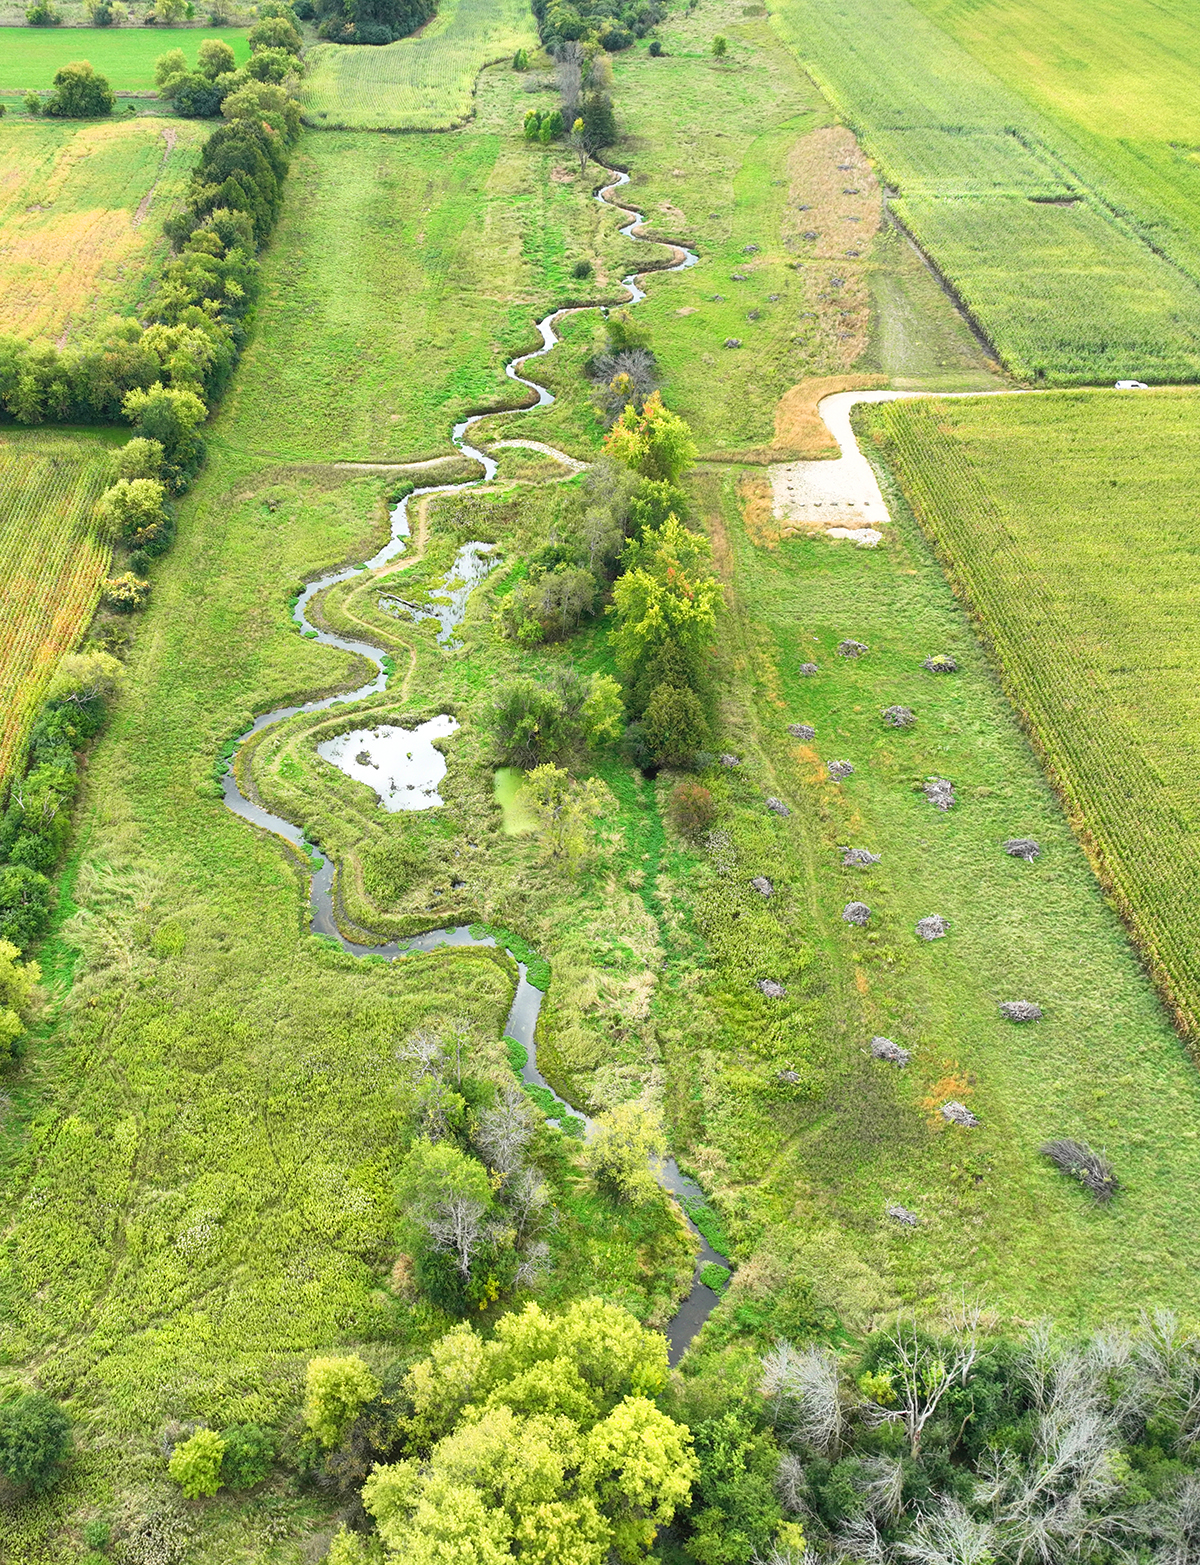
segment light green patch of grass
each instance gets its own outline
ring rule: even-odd
[[[101,28],[38,28],[26,26],[0,26],[0,91],[50,90],[55,72],[69,61],[88,60],[97,73],[107,78],[113,91],[148,95],[155,91],[154,63],[161,54],[181,47],[190,65],[195,63],[201,43],[216,38],[231,45],[240,66],[249,58],[248,31],[244,28],[162,28],[137,26]]]
[[[441,0],[435,17],[415,35],[382,47],[318,44],[307,53],[308,71],[300,92],[307,122],[325,128],[381,130],[442,130],[461,125],[471,114],[477,76],[484,65],[512,58],[518,48],[537,49],[537,30],[526,0]]]
[[[334,459],[397,461],[447,453],[452,423],[478,408],[524,401],[524,393],[502,374],[506,359],[537,342],[533,321],[578,293],[569,268],[582,249],[625,250],[625,242],[597,229],[599,215],[574,179],[556,180],[561,154],[526,142],[520,130],[525,103],[516,74],[499,69],[481,78],[479,117],[455,136],[307,135],[293,158],[288,201],[264,269],[265,294],[255,333],[229,396],[241,438],[255,452],[291,460]]]

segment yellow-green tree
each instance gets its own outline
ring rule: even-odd
[[[649,1160],[662,1152],[664,1139],[661,1123],[654,1116],[628,1102],[599,1115],[585,1151],[585,1163],[600,1186],[619,1199],[638,1205],[654,1197],[660,1188],[649,1168]]]
[[[660,392],[654,391],[646,400],[640,414],[632,404],[627,405],[605,440],[606,452],[645,478],[674,484],[695,461],[697,452],[690,428],[685,420],[665,407]]]
[[[467,1325],[452,1330],[408,1376],[407,1389],[415,1410],[413,1427],[431,1443],[428,1462],[405,1461],[376,1468],[363,1489],[364,1504],[375,1518],[387,1561],[417,1565],[502,1565],[516,1557],[543,1565],[601,1565],[613,1555],[630,1563],[644,1558],[658,1532],[688,1500],[697,1469],[689,1431],[659,1411],[649,1398],[666,1383],[666,1342],[614,1305],[590,1298],[553,1317],[534,1305],[499,1321],[493,1341],[485,1342]]]
[[[607,790],[599,779],[591,778],[581,781],[574,779],[566,769],[547,763],[528,772],[523,788],[524,797],[537,821],[540,835],[547,857],[560,862],[571,872],[577,871],[587,857],[590,847],[589,822],[602,812]]]
[[[338,1443],[363,1406],[379,1394],[379,1384],[362,1359],[356,1356],[315,1358],[309,1362],[306,1375],[306,1392],[303,1410],[305,1425],[324,1447],[330,1448]]]
[[[12,1053],[13,1047],[26,1031],[26,1019],[41,972],[37,962],[21,962],[19,948],[8,940],[0,939],[0,1059]]]

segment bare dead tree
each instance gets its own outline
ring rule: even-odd
[[[444,1051],[447,1072],[452,1076],[457,1087],[461,1088],[464,1074],[464,1059],[469,1056],[471,1046],[474,1040],[474,1025],[470,1017],[460,1016],[449,1023],[448,1035],[444,1043]]]
[[[1148,1528],[1155,1542],[1153,1565],[1195,1565],[1200,1558],[1200,1474],[1191,1473],[1184,1477],[1170,1495],[1153,1508]]]
[[[494,1108],[481,1112],[475,1141],[485,1160],[503,1179],[508,1180],[521,1169],[526,1148],[533,1134],[533,1124],[527,1097],[513,1081],[500,1088]]]
[[[469,1196],[453,1195],[436,1206],[426,1221],[425,1226],[431,1242],[437,1251],[451,1255],[463,1279],[469,1281],[472,1261],[490,1236],[489,1226],[484,1217],[485,1208],[481,1202]]]
[[[441,1034],[422,1028],[414,1031],[396,1047],[395,1056],[399,1062],[413,1066],[416,1071],[417,1079],[435,1078],[440,1075],[445,1055],[445,1047]]]
[[[805,1494],[806,1474],[802,1460],[795,1453],[785,1452],[779,1462],[774,1485],[777,1497],[786,1510],[795,1513],[806,1512]]]
[[[544,1241],[535,1241],[519,1262],[515,1276],[515,1287],[536,1287],[551,1271],[550,1246]]]
[[[536,1231],[555,1215],[550,1204],[550,1193],[546,1182],[536,1170],[524,1168],[513,1178],[504,1194],[510,1218],[514,1225],[517,1243],[522,1243],[526,1236]]]
[[[772,1418],[788,1442],[828,1454],[839,1447],[844,1427],[844,1412],[841,1399],[839,1367],[836,1354],[827,1347],[813,1345],[799,1351],[782,1339],[763,1357],[760,1390],[771,1405]]]
[[[583,73],[586,55],[583,45],[576,40],[560,42],[555,51],[555,72],[563,104],[562,113],[565,124],[571,126],[579,115],[582,98]]]
[[[899,1554],[916,1565],[992,1565],[997,1542],[995,1528],[990,1522],[976,1520],[959,1501],[945,1498],[936,1509],[920,1517],[911,1534],[897,1546]]]
[[[893,1350],[893,1384],[897,1407],[872,1409],[873,1416],[881,1420],[893,1420],[903,1425],[913,1459],[919,1456],[925,1430],[951,1386],[966,1386],[978,1352],[979,1309],[964,1307],[952,1321],[949,1338],[936,1341],[918,1329],[915,1316],[900,1317],[891,1331],[885,1334]]]

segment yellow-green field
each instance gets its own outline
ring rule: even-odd
[[[1200,394],[1167,390],[1155,393],[1082,393],[947,404],[895,404],[876,416],[907,493],[995,650],[1005,682],[1034,734],[1094,863],[1113,893],[1191,1038],[1200,1036],[1200,817],[1195,797],[1200,753],[1200,641],[1194,609],[1200,590],[1193,479],[1200,461]]]
[[[109,549],[96,538],[91,522],[93,507],[108,479],[110,445],[101,435],[7,430],[0,432],[0,783],[4,780],[21,745],[27,725],[61,656],[75,645],[92,616],[109,560]]]
[[[115,313],[134,314],[154,289],[168,247],[161,229],[182,198],[205,126],[202,122],[143,117],[111,122],[0,120],[0,334],[46,339],[62,346],[82,340]]]
[[[1086,9],[1075,0],[1059,0],[1049,18],[1044,7],[994,0],[968,7],[941,0],[873,0],[870,5],[844,9],[833,0],[772,0],[773,23],[861,138],[895,197],[892,207],[959,293],[1014,375],[1037,384],[1103,383],[1129,377],[1165,383],[1200,378],[1200,166],[1192,150],[1200,136],[1200,31],[1193,20],[1168,18],[1146,0]],[[1029,278],[1038,282],[1032,312],[1028,308]]]
[[[513,56],[518,48],[537,48],[535,23],[525,0],[443,0],[434,19],[416,35],[382,47],[353,47],[326,43],[317,46],[308,54],[308,73],[300,95],[307,123],[324,128],[442,130],[461,124],[471,114],[476,78],[481,66]]]

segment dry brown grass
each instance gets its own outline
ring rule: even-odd
[[[179,203],[204,128],[193,122],[168,123],[150,117],[88,125],[20,121],[0,125],[0,331],[26,339],[45,338],[62,345],[85,336],[113,314],[136,311],[152,289],[167,249],[161,225]]]

